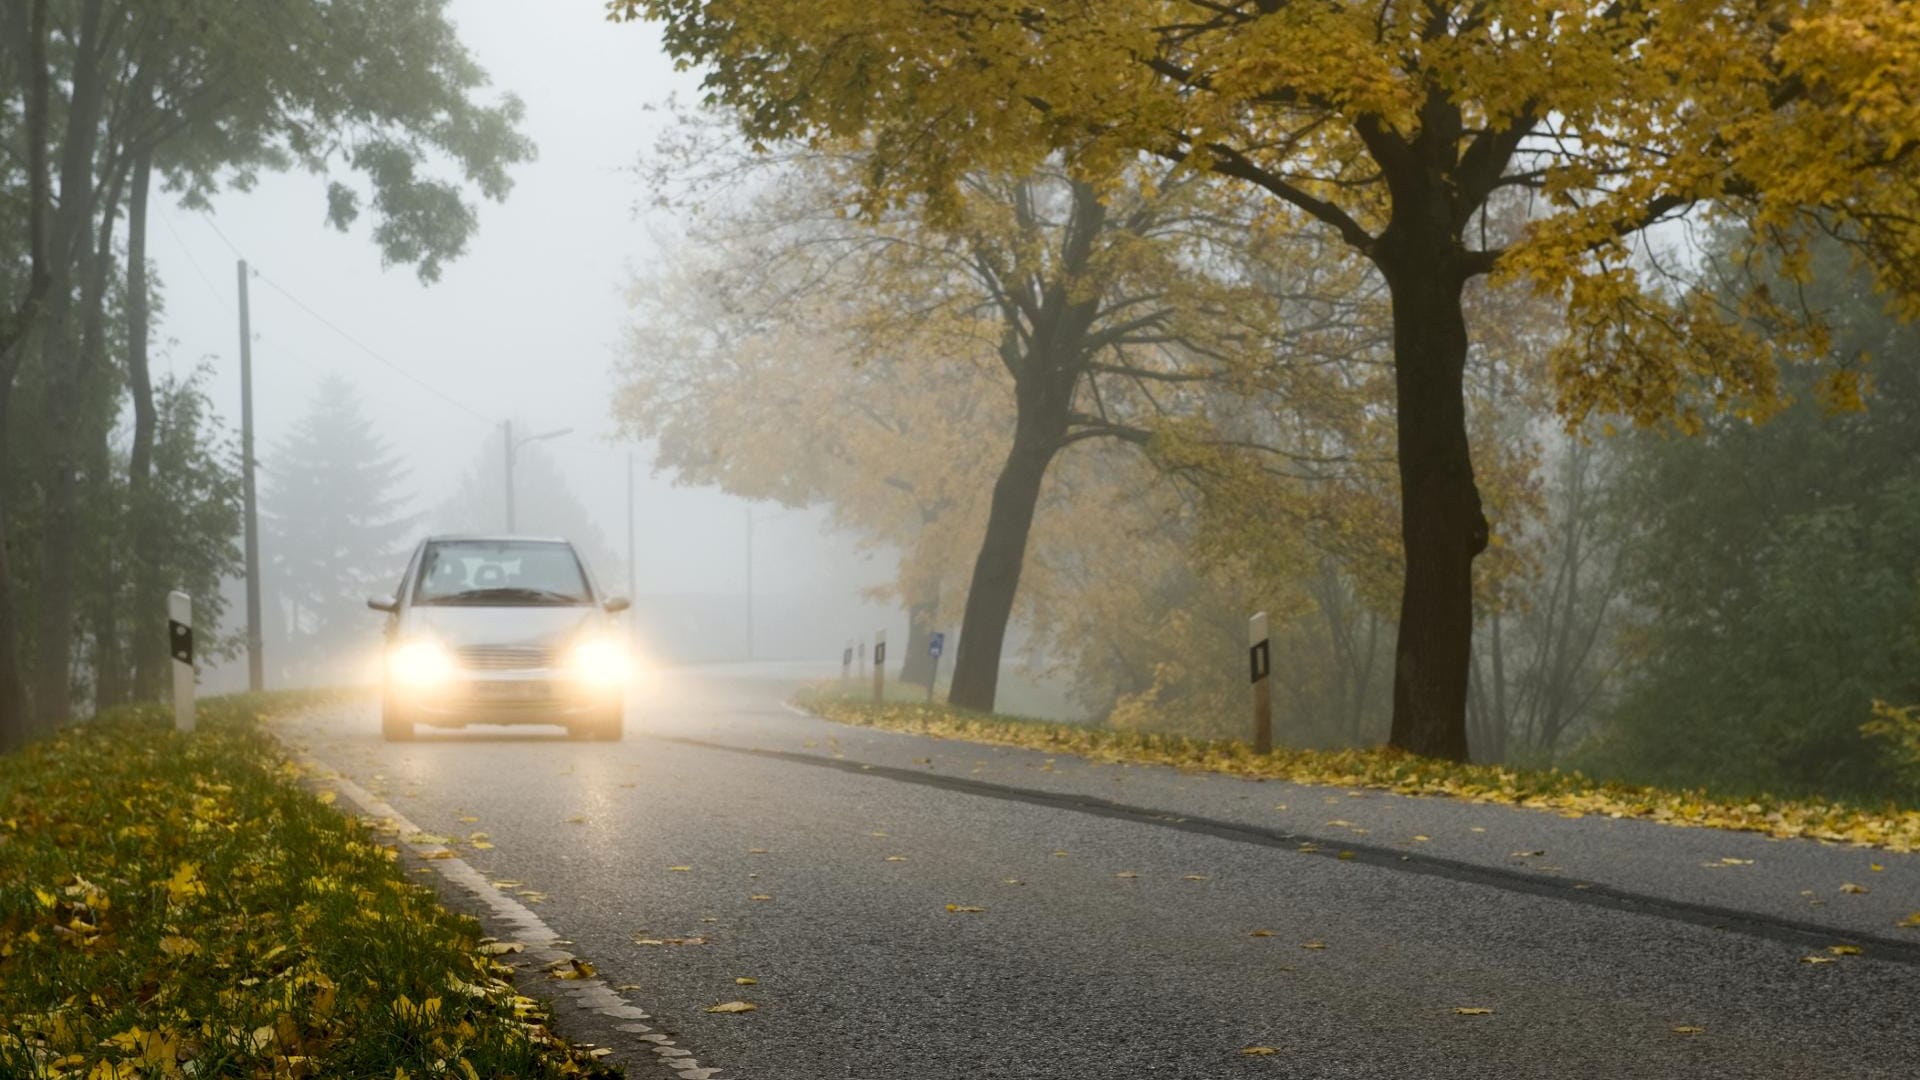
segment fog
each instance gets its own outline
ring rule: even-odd
[[[502,420],[512,420],[518,437],[569,427],[573,433],[523,450],[549,456],[587,507],[615,562],[595,567],[604,580],[626,589],[627,452],[635,454],[635,594],[705,598],[708,620],[680,621],[697,643],[658,642],[664,654],[714,659],[743,638],[747,501],[654,476],[646,446],[617,441],[609,409],[613,354],[628,316],[623,294],[630,270],[655,258],[658,237],[672,234],[672,218],[647,211],[633,168],[656,136],[670,98],[692,94],[696,79],[673,72],[650,25],[609,25],[597,0],[529,4],[502,0],[457,0],[449,9],[464,42],[500,88],[525,99],[524,131],[538,144],[538,161],[513,169],[514,189],[505,202],[478,201],[479,225],[470,249],[433,285],[422,285],[408,266],[384,267],[366,219],[343,234],[324,221],[326,179],[298,171],[264,174],[253,191],[223,193],[210,214],[156,196],[150,251],[164,289],[155,374],[209,364],[215,372],[210,394],[235,430],[240,416],[235,260],[244,256],[257,275],[250,287],[257,456],[270,469],[275,443],[308,405],[322,373],[338,373],[353,382],[383,435],[406,462],[414,511],[430,515],[465,475]],[[886,625],[890,610],[862,602],[861,589],[886,580],[890,568],[823,526],[824,515],[763,505],[754,551],[761,656],[836,658],[844,638]],[[244,686],[244,663],[216,663],[205,676],[212,690]],[[540,532],[542,523],[522,516],[520,532]],[[367,614],[370,644],[379,620]]]

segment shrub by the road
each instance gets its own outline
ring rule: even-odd
[[[298,771],[256,725],[264,715],[303,704],[297,696],[212,699],[201,704],[199,733],[178,736],[161,708],[123,710],[61,732],[0,761],[0,1077],[361,1077],[544,1078],[601,1072],[590,1057],[561,1043],[547,1029],[542,1005],[513,991],[509,969],[481,954],[478,923],[441,908],[431,890],[408,881],[393,848],[298,785]]]

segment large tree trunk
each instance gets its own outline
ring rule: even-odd
[[[76,382],[81,412],[74,439],[86,438],[84,483],[100,498],[95,520],[106,524],[92,554],[98,579],[88,582],[88,618],[93,646],[91,659],[95,711],[124,701],[126,681],[118,621],[123,578],[120,555],[124,507],[115,503],[111,437],[112,422],[98,407],[117,407],[106,381],[109,375],[106,334],[106,294],[110,274],[114,267],[113,244],[126,172],[124,161],[112,166],[112,180],[101,208],[97,239],[87,267],[83,295],[83,324]]]
[[[901,662],[900,682],[925,686],[931,684],[936,675],[934,661],[928,650],[931,634],[938,629],[939,606],[937,596],[909,605],[909,632],[905,655]]]
[[[151,480],[153,447],[156,435],[157,415],[149,361],[150,316],[146,248],[147,210],[152,168],[150,152],[142,150],[133,159],[128,214],[128,241],[126,297],[129,386],[134,412],[129,461],[128,494],[128,551],[133,581],[130,620],[133,699],[144,700],[159,697],[168,660],[159,550],[160,532],[157,527]]]
[[[41,574],[36,641],[34,711],[39,726],[45,730],[65,720],[71,712],[71,675],[75,603],[74,572],[77,535],[77,435],[81,370],[72,321],[74,302],[71,271],[83,238],[91,239],[94,204],[94,155],[102,97],[99,48],[102,0],[88,0],[82,9],[61,169],[59,209],[51,231],[50,254],[54,267],[41,348],[46,372],[46,507],[42,537]]]
[[[987,527],[968,590],[948,700],[952,706],[985,712],[993,710],[1002,652],[1044,477],[1066,428],[1068,395],[1044,392],[1039,378],[1022,379],[1015,389],[1021,400],[1014,442],[994,489]]]
[[[30,0],[28,4],[12,6],[19,23],[6,26],[9,34],[26,41],[24,130],[28,175],[27,228],[30,257],[29,288],[0,341],[0,751],[12,750],[25,743],[31,732],[26,673],[20,655],[20,623],[9,542],[11,537],[5,498],[7,492],[10,402],[23,351],[36,332],[41,306],[51,286],[46,225],[52,200],[48,170],[51,84],[49,0]]]
[[[1391,746],[1423,755],[1461,761],[1468,758],[1466,713],[1473,618],[1472,562],[1488,543],[1488,528],[1473,474],[1465,417],[1464,373],[1469,345],[1461,296],[1466,279],[1456,245],[1444,236],[1421,235],[1396,223],[1382,239],[1383,250],[1377,257],[1390,288],[1394,326],[1398,464],[1401,487],[1405,576],[1396,650]],[[1443,216],[1432,231],[1444,229]]]

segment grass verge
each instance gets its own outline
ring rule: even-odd
[[[795,703],[835,722],[930,736],[1074,755],[1100,762],[1155,764],[1241,776],[1352,788],[1375,788],[1411,795],[1439,795],[1555,811],[1572,818],[1590,814],[1650,820],[1669,825],[1711,827],[1860,845],[1900,852],[1920,851],[1920,809],[1896,806],[1872,808],[1841,803],[1770,798],[1730,799],[1699,790],[1670,790],[1594,779],[1576,771],[1528,770],[1427,759],[1387,749],[1307,750],[1280,748],[1267,755],[1256,755],[1247,744],[966,712],[938,705],[862,701],[824,687],[801,691]],[[1920,928],[1920,912],[1910,922]]]
[[[510,968],[483,955],[479,923],[444,910],[431,890],[408,881],[393,849],[298,785],[298,770],[257,725],[261,718],[312,703],[313,694],[213,698],[200,703],[198,733],[180,736],[158,706],[118,710],[0,758],[0,1077],[194,1077],[537,1078],[613,1074],[551,1035],[542,1005],[513,991]]]

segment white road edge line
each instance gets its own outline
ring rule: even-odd
[[[311,779],[337,787],[369,817],[392,822],[403,842],[439,874],[466,890],[499,918],[514,927],[527,955],[544,965],[567,962],[575,957],[554,944],[563,939],[533,911],[505,894],[468,863],[442,844],[406,839],[428,835],[392,807],[319,758],[288,747]],[[722,1072],[718,1067],[703,1067],[691,1053],[644,1022],[652,1017],[645,1010],[629,1004],[598,976],[567,982],[560,990],[584,1008],[622,1022],[615,1027],[651,1045],[652,1052],[684,1080],[712,1080]]]
[[[809,719],[818,719],[817,714],[795,705],[789,701],[782,700],[781,704],[784,709],[793,715]]]

